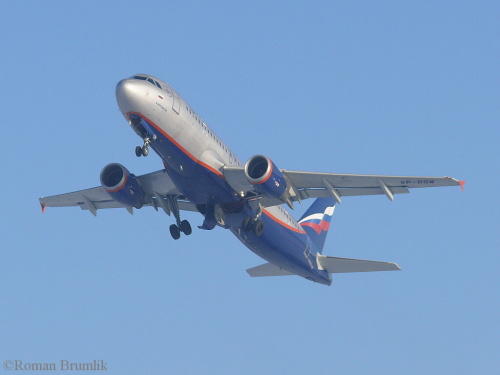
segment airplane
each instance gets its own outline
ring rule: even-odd
[[[148,74],[138,74],[117,82],[116,97],[119,108],[129,125],[142,140],[142,145],[135,148],[136,157],[147,156],[151,147],[163,160],[164,169],[136,177],[120,163],[107,164],[100,173],[101,186],[75,192],[39,198],[43,213],[46,207],[78,206],[96,215],[99,209],[124,208],[131,214],[137,209],[148,206],[174,216],[176,223],[170,226],[170,234],[176,241],[182,234],[189,236],[192,232],[190,222],[181,219],[181,211],[201,212],[204,218],[198,229],[211,230],[218,226],[229,230],[248,248],[267,262],[247,270],[251,277],[297,275],[320,284],[331,285],[333,273],[401,270],[396,263],[343,258],[323,255],[322,251],[336,205],[341,203],[345,196],[384,195],[392,202],[394,195],[408,193],[411,188],[451,186],[463,186],[465,182],[449,177],[424,177],[344,174],[291,171],[278,168],[267,155],[254,155],[244,165],[230,149],[176,91],[164,81]],[[301,203],[308,198],[317,198],[298,222],[283,205],[293,208],[296,202]]]

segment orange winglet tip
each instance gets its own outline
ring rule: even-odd
[[[39,204],[41,205],[42,213],[44,213],[46,206],[43,204]]]
[[[466,182],[467,181],[459,181],[459,185],[462,191],[464,191],[464,186]]]

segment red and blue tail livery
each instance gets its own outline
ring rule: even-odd
[[[320,284],[331,285],[333,273],[400,270],[396,263],[324,256],[322,252],[335,208],[345,197],[365,195],[384,195],[392,201],[397,194],[407,193],[413,188],[449,186],[463,186],[464,182],[448,177],[424,177],[346,174],[292,171],[279,168],[268,156],[254,155],[244,164],[182,97],[166,82],[147,74],[138,74],[122,80],[116,85],[116,97],[119,109],[128,124],[142,141],[134,150],[137,157],[147,156],[151,148],[161,159],[165,168],[137,177],[121,164],[111,163],[102,168],[100,186],[39,199],[43,212],[46,206],[57,207],[77,206],[96,215],[100,209],[125,208],[131,215],[134,210],[149,207],[173,217],[176,221],[168,227],[172,238],[178,240],[182,235],[189,236],[192,232],[191,223],[180,218],[183,211],[193,211],[200,214],[199,228],[210,231],[217,227],[230,230],[246,247],[265,260],[265,264],[246,270],[253,277],[268,276],[297,275]],[[317,198],[298,222],[286,207],[293,209],[295,203],[301,203],[310,198]]]
[[[302,217],[299,221],[300,226],[304,229],[316,246],[319,252],[321,253],[325,242],[327,233],[330,228],[331,219],[335,209],[335,199],[331,198],[317,198],[315,201]]]

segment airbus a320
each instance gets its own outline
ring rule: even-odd
[[[346,174],[291,171],[278,168],[267,155],[254,155],[244,165],[231,150],[173,88],[159,79],[145,74],[138,74],[117,83],[116,98],[120,110],[130,126],[143,141],[135,150],[136,157],[147,156],[152,148],[163,161],[164,169],[137,177],[121,164],[113,163],[106,165],[100,173],[101,186],[75,192],[40,198],[42,212],[47,207],[77,206],[96,215],[99,209],[124,208],[132,214],[134,209],[149,206],[173,216],[176,222],[170,226],[170,234],[175,241],[183,235],[189,236],[192,232],[191,223],[181,218],[181,211],[197,211],[204,217],[198,228],[210,231],[217,226],[230,230],[242,243],[267,263],[246,270],[252,277],[269,276],[297,275],[321,284],[332,285],[332,273],[400,270],[399,266],[394,263],[324,256],[322,251],[335,207],[346,196],[384,195],[392,201],[396,194],[408,193],[411,188],[450,186],[461,185],[465,183],[449,177],[424,177]],[[284,206],[291,208],[309,198],[316,199],[299,221],[295,219]]]

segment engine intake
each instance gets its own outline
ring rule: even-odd
[[[269,195],[273,197],[279,198],[285,202],[289,199],[289,194],[287,190],[287,182],[285,177],[272,161],[268,157],[261,155],[255,155],[249,159],[245,165],[245,174],[248,180],[259,193]]]
[[[100,177],[101,184],[110,197],[114,200],[126,206],[140,208],[143,206],[144,191],[137,180],[134,175],[129,172],[123,165],[116,163],[112,163],[105,166],[101,172]]]

